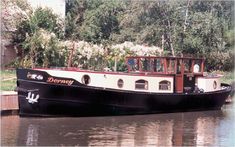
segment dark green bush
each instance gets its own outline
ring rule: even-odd
[[[229,51],[227,52],[213,52],[209,53],[205,56],[206,58],[206,67],[207,71],[216,70],[229,71],[233,71],[234,67],[234,62],[235,58],[234,53],[233,51]]]

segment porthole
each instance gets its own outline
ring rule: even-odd
[[[86,85],[88,85],[90,82],[90,77],[88,75],[84,75],[82,78],[82,83]]]
[[[218,88],[217,87],[217,83],[218,82],[214,81],[213,86],[214,89]]]
[[[117,83],[118,87],[121,88],[123,87],[124,83],[122,79],[119,79]]]

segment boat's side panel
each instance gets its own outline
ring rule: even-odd
[[[166,76],[151,76],[147,75],[143,76],[138,76],[131,74],[127,75],[123,74],[118,74],[98,73],[94,73],[86,72],[88,73],[76,71],[51,70],[43,70],[46,72],[50,75],[53,76],[66,78],[73,77],[73,79],[81,83],[83,83],[82,79],[85,75],[89,76],[90,80],[88,86],[101,87],[107,88],[118,89],[123,90],[123,89],[127,90],[136,91],[148,91],[162,93],[173,93],[174,89],[173,83],[174,77],[170,75]],[[139,80],[144,80],[148,81],[148,88],[146,89],[136,89],[135,86],[135,82]],[[162,81],[169,81],[170,83],[170,87],[172,87],[168,90],[160,90],[159,87],[159,83]],[[123,80],[123,87],[118,87],[118,81],[119,79]]]
[[[18,95],[19,93],[20,115],[60,115],[64,116],[73,115],[79,116],[96,115],[109,115],[132,114],[155,113],[182,111],[202,110],[213,109],[220,109],[229,93],[229,91],[211,93],[193,94],[161,94],[141,92],[137,92],[102,88],[98,88],[86,86],[78,82],[73,79],[58,79],[59,83],[48,83],[47,78],[51,76],[44,72],[38,72],[26,70],[18,70],[17,73],[18,79],[17,81],[19,89]],[[31,80],[26,76],[28,72],[40,74],[45,78],[42,80]],[[66,84],[66,80],[73,80],[72,85]]]
[[[208,92],[220,90],[221,88],[220,84],[221,86],[220,78],[218,77],[209,77],[211,78],[205,77],[197,77],[196,80],[197,83],[199,88],[204,90],[204,92]]]

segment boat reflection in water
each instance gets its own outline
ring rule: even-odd
[[[182,113],[164,114],[144,115],[132,116],[98,117],[62,118],[26,118],[17,116],[18,120],[12,127],[14,126],[17,131],[17,135],[12,135],[16,142],[9,143],[5,139],[12,139],[3,135],[2,141],[3,145],[21,145],[25,146],[32,145],[69,145],[92,146],[171,146],[195,146],[193,145],[204,146],[227,145],[226,138],[230,138],[232,136],[225,136],[225,138],[221,138],[221,134],[226,133],[231,125],[225,122],[226,115],[221,111],[205,111],[203,112],[194,112]],[[2,119],[3,123],[6,123],[7,119]],[[2,126],[3,130],[6,126]],[[227,125],[229,126],[222,126]]]

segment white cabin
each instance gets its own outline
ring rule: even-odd
[[[154,93],[188,93],[209,92],[216,91],[221,89],[220,82],[220,77],[216,76],[203,76],[204,68],[204,59],[200,58],[194,58],[172,57],[151,57],[139,56],[137,57],[127,57],[126,64],[127,64],[128,72],[111,72],[80,70],[76,70],[48,69],[38,69],[45,71],[50,75],[54,77],[63,78],[71,78],[87,86],[102,88],[107,89],[105,88],[120,90],[134,91],[138,91]],[[53,79],[48,79],[51,80],[53,81]]]

